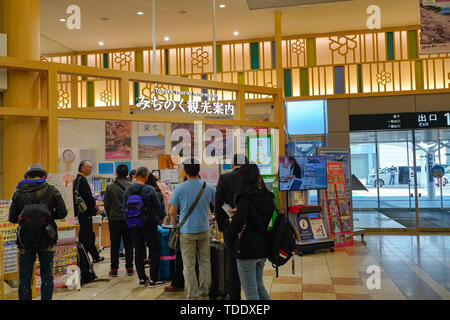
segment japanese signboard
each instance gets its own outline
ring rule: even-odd
[[[10,201],[0,201],[0,235],[3,239],[4,248],[3,255],[2,259],[4,264],[4,272],[5,274],[17,272],[18,270],[17,254],[16,237],[16,233],[17,225],[9,223],[7,218],[9,209]]]
[[[428,128],[445,128],[450,127],[450,111],[439,111],[437,112],[429,112],[407,113],[385,114],[357,115],[350,115],[350,131],[377,130],[415,129]]]

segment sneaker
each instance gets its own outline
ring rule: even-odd
[[[169,292],[177,292],[184,291],[184,288],[178,288],[172,285],[170,285],[165,287],[164,286],[164,291]]]
[[[113,269],[115,270],[111,270],[109,273],[109,276],[113,277],[117,277],[118,275],[118,271],[117,269]]]
[[[104,257],[99,257],[98,259],[94,259],[93,258],[92,263],[98,263],[105,260],[105,258]]]
[[[164,280],[158,280],[156,281],[149,281],[148,286],[150,287],[154,287],[162,285],[166,283],[166,281]]]
[[[140,279],[139,282],[140,287],[141,286],[145,286],[148,282],[148,280],[146,279]]]
[[[132,276],[134,273],[134,269],[132,268],[127,268],[127,274],[128,276]]]

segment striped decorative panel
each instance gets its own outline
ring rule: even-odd
[[[417,59],[418,57],[418,52],[417,35],[417,31],[415,30],[412,30],[408,31],[408,53],[409,59]]]
[[[104,53],[103,56],[103,67],[105,68],[109,68],[109,55],[108,53]]]
[[[135,54],[135,71],[138,72],[144,72],[144,66],[143,55],[143,51],[136,51]]]
[[[311,39],[307,39],[306,50],[307,48],[307,66],[309,67],[316,66],[316,48],[315,39],[313,38]]]
[[[287,97],[291,97],[292,95],[292,71],[289,69],[285,69],[284,72],[284,86],[285,96]]]
[[[95,94],[94,83],[93,81],[89,81],[88,83],[87,81],[87,106],[90,107],[94,107],[95,105]]]
[[[138,99],[140,95],[139,88],[139,84],[138,82],[134,82],[134,100],[136,104],[138,100]]]
[[[362,69],[361,64],[358,64],[358,93],[362,93],[363,91],[362,73]]]
[[[272,68],[276,69],[276,52],[275,41],[272,41],[271,44],[272,60]]]
[[[423,82],[423,69],[422,62],[420,61],[416,61],[415,64],[415,74],[416,90],[422,90],[424,89]]]
[[[344,71],[344,67],[342,66],[335,66],[334,69],[334,78],[335,94],[344,94],[345,92],[345,84]]]
[[[393,32],[387,32],[386,34],[386,38],[387,56],[387,60],[394,60],[394,39]]]
[[[309,96],[309,86],[308,69],[306,68],[301,68],[300,71],[300,95],[303,96]]]
[[[165,75],[169,75],[169,50],[167,49],[165,49]]]
[[[250,48],[251,64],[251,68],[252,70],[256,70],[260,68],[259,59],[259,43],[257,42],[253,42],[255,43],[251,43]]]
[[[220,45],[216,45],[216,64],[217,72],[222,72],[223,70],[222,52],[222,46]]]

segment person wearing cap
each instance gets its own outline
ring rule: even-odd
[[[37,254],[39,258],[41,279],[41,300],[52,300],[54,286],[53,275],[53,261],[55,253],[55,248],[58,237],[55,219],[64,219],[68,214],[65,203],[60,192],[55,187],[50,185],[46,182],[47,172],[38,164],[32,164],[25,173],[24,180],[20,181],[15,190],[12,197],[9,210],[9,222],[16,224],[22,220],[21,214],[27,204],[31,204],[46,203],[51,215],[49,222],[49,226],[54,233],[51,237],[44,237],[40,239],[38,246],[34,243],[25,240],[30,238],[23,232],[27,231],[19,226],[17,240],[19,252],[19,300],[32,300],[32,291],[31,284],[33,272],[33,268]]]
[[[95,235],[92,224],[92,217],[100,213],[100,211],[95,199],[92,194],[92,191],[86,178],[92,173],[92,163],[87,160],[82,160],[79,166],[79,171],[74,181],[73,186],[74,215],[78,218],[79,226],[80,226],[78,235],[79,241],[85,249],[92,257],[94,264],[104,260],[105,258],[100,256],[95,244]],[[85,211],[80,212],[79,203],[79,197],[83,200],[86,207]]]

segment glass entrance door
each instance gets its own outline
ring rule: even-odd
[[[444,174],[443,178],[437,178],[432,175],[432,169],[436,166],[443,166],[444,172],[448,172],[449,162],[447,154],[450,146],[450,131],[437,129],[433,130],[428,130],[418,130],[414,132],[415,138],[415,146],[417,181],[418,181],[417,190],[418,223],[421,230],[434,229],[432,230],[450,228],[449,199],[450,193],[448,184],[449,180],[448,174]]]

